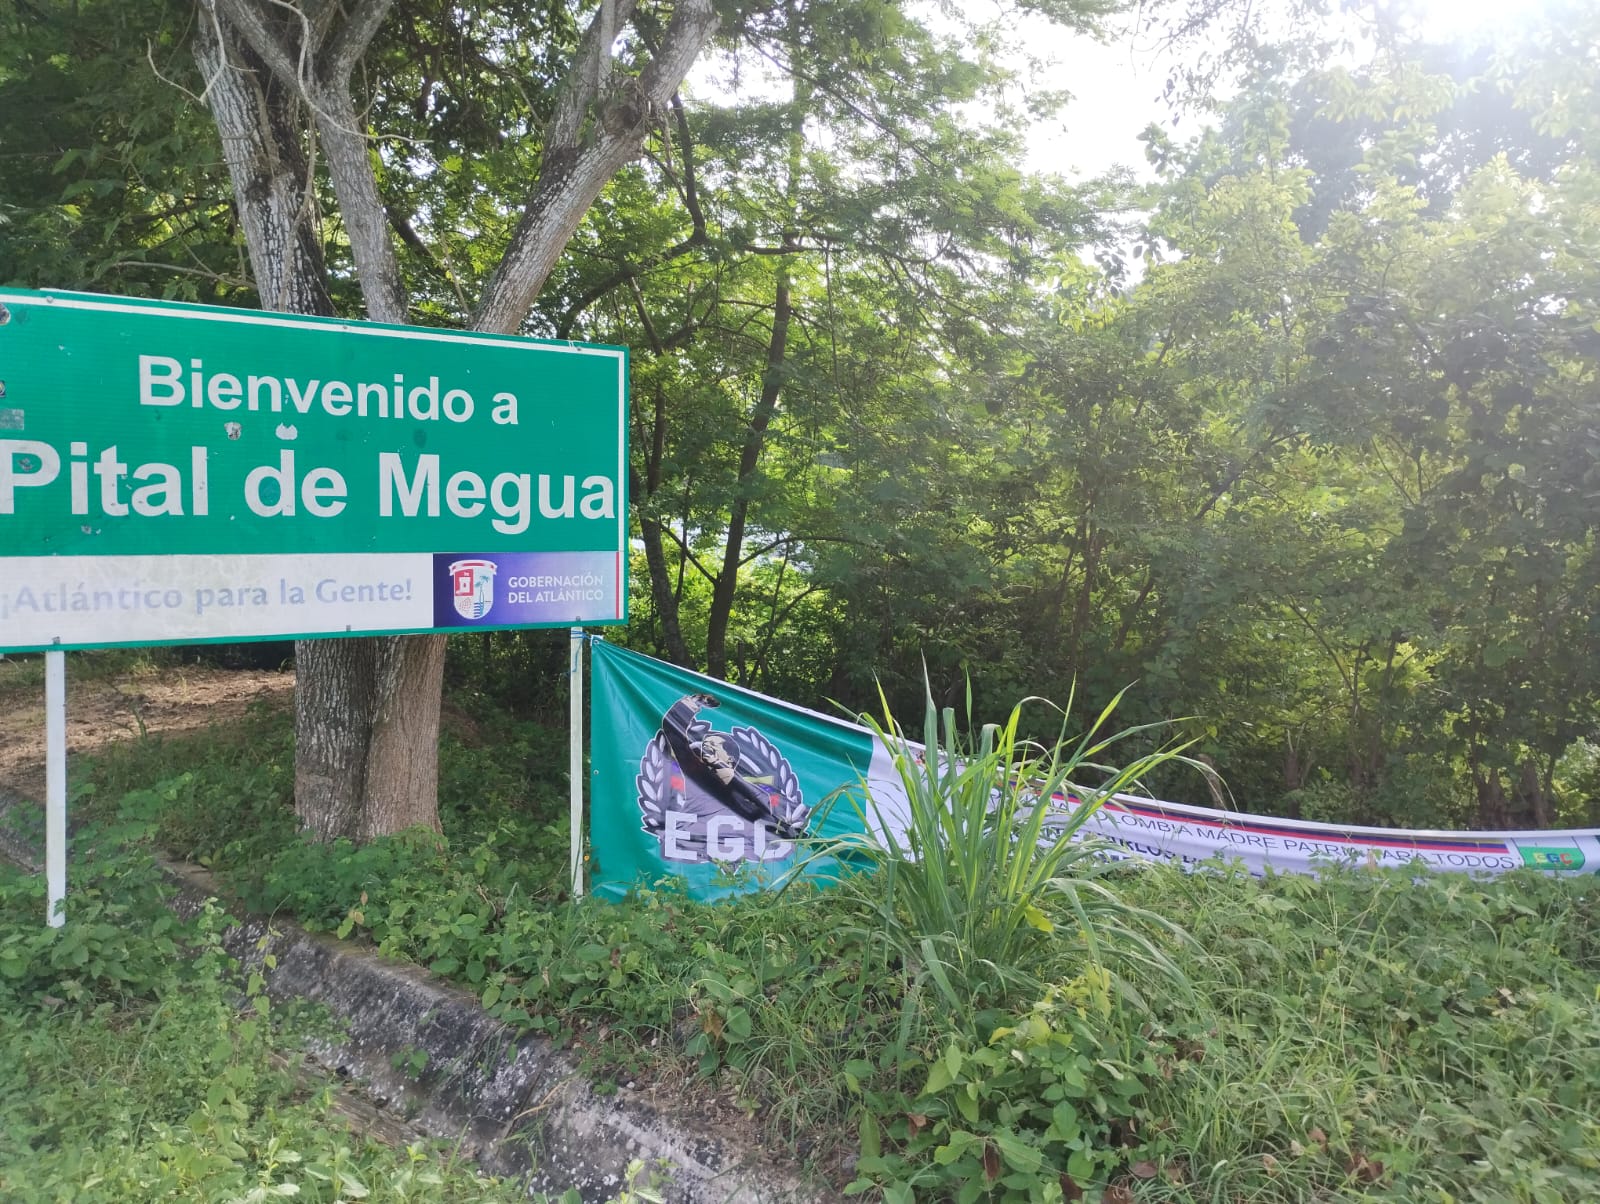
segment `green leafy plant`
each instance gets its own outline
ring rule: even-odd
[[[0,1010],[39,1007],[42,1001],[53,1001],[50,1006],[86,1010],[169,989],[178,981],[173,968],[185,941],[193,936],[192,928],[180,922],[164,905],[171,892],[161,884],[146,853],[114,849],[93,851],[76,869],[69,898],[68,923],[60,927],[45,927],[45,886],[38,875],[18,875],[0,860]],[[127,939],[130,929],[143,935],[137,942]]]
[[[877,1187],[888,1202],[950,1197],[963,1204],[982,1198],[1003,1201],[1054,1201],[1081,1197],[1084,1189],[1106,1181],[1125,1156],[1113,1140],[1113,1129],[1130,1131],[1146,1078],[1157,1072],[1154,1058],[1145,1043],[1116,1033],[1109,978],[1103,968],[1090,967],[1080,977],[1054,987],[1013,1024],[996,1028],[985,1043],[953,1036],[928,1064],[926,1081],[911,1099],[871,1096],[861,1116],[862,1154],[850,1195]]]
[[[961,738],[953,708],[937,709],[928,693],[920,746],[910,740],[884,703],[885,719],[868,721],[893,760],[905,806],[865,789],[869,832],[844,836],[823,846],[818,852],[878,871],[850,878],[847,885],[870,901],[878,936],[906,966],[916,966],[953,1014],[975,1019],[983,1009],[1046,991],[1043,966],[1059,957],[1063,942],[1075,943],[1086,961],[1118,971],[1129,965],[1177,979],[1178,969],[1149,933],[1182,934],[1169,920],[1126,903],[1106,882],[1117,870],[1113,845],[1082,832],[1089,818],[1113,795],[1134,789],[1149,772],[1182,758],[1182,745],[1137,755],[1118,769],[1099,760],[1116,745],[1152,734],[1159,724],[1107,732],[1120,692],[1076,740],[1067,735],[1072,699],[1061,715],[1060,735],[1047,745],[1022,738],[1024,707],[1053,705],[1031,697],[1014,707],[1004,725],[984,724],[971,742]],[[1131,993],[1131,984],[1118,975],[1118,989]]]
[[[446,838],[403,835],[359,849],[289,840],[247,865],[226,845],[217,860],[227,882],[283,914],[402,956],[461,983],[501,1020],[569,1044],[601,1087],[699,1077],[773,1145],[832,1174],[853,1153],[855,1189],[892,1200],[1039,1199],[1290,1202],[1362,1198],[1538,1202],[1600,1199],[1600,1073],[1587,1053],[1600,1042],[1600,902],[1591,880],[1520,873],[1488,881],[1404,871],[1255,877],[1219,864],[1197,872],[1078,858],[1043,874],[1010,953],[959,963],[941,925],[924,930],[959,1006],[948,1003],[905,906],[887,931],[885,886],[905,905],[916,864],[707,905],[665,882],[622,903],[561,901],[566,833],[546,830],[548,807],[512,785],[444,809]],[[55,1200],[58,1188],[106,1175],[85,1202],[152,1198],[146,1184],[211,1204],[298,1184],[301,1199],[324,1199],[341,1164],[379,1199],[460,1199],[431,1158],[396,1167],[307,1111],[291,1111],[249,1051],[286,1021],[283,1008],[229,1022],[238,987],[198,988],[191,930],[169,927],[148,857],[116,851],[119,840],[165,839],[229,803],[255,746],[192,762],[193,781],[176,785],[178,742],[138,744],[144,783],[163,784],[118,808],[109,779],[79,837],[68,930],[42,930],[43,886],[33,877],[0,880],[0,1198]],[[1059,811],[1028,836],[1040,791],[1017,790],[1011,841],[988,845],[995,865],[1027,883]],[[996,766],[970,781],[974,839],[987,839],[1003,779]],[[941,738],[933,776],[959,776],[983,745]],[[1111,773],[1083,768],[1069,783],[1086,802],[1111,786]],[[90,1085],[118,1085],[94,1119],[71,1111]],[[978,894],[1001,932],[1009,877]],[[248,1117],[204,1095],[224,1073]],[[70,1026],[70,1052],[45,1052],[44,1044]],[[225,1130],[250,1157],[216,1155]],[[138,1069],[119,1078],[109,1061],[119,1049]],[[1093,735],[1081,762],[1110,760]],[[1181,918],[1190,940],[1151,918]],[[952,852],[948,891],[964,890]],[[37,1084],[61,1083],[42,1107]]]
[[[58,930],[43,927],[40,884],[0,862],[0,1196],[10,1204],[99,1204],[178,1199],[204,1204],[293,1199],[324,1204],[373,1198],[404,1204],[487,1204],[522,1197],[516,1187],[489,1180],[420,1143],[396,1151],[351,1132],[330,1084],[319,1082],[290,1055],[304,1034],[302,1009],[270,1006],[260,972],[241,977],[219,940],[228,918],[208,903],[190,920],[179,920],[163,905],[167,893],[147,856],[115,849],[105,837],[75,864],[68,923]]]

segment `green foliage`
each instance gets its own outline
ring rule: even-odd
[[[1600,1077],[1584,1054],[1600,1040],[1600,917],[1590,883],[1519,874],[1496,880],[1355,871],[1259,880],[1217,868],[1184,874],[1171,867],[1075,867],[1107,900],[1099,911],[1050,885],[1030,897],[1051,931],[1023,922],[1008,965],[960,962],[945,944],[932,944],[946,978],[967,973],[979,994],[950,1003],[918,938],[882,936],[890,873],[854,875],[837,886],[699,905],[666,884],[621,904],[559,903],[565,838],[533,816],[519,827],[513,803],[446,839],[409,834],[362,849],[288,844],[274,854],[267,883],[240,865],[238,880],[278,892],[269,905],[457,980],[504,1022],[572,1044],[601,1087],[687,1076],[746,1113],[768,1140],[830,1170],[854,1152],[854,1188],[894,1199],[1112,1199],[1135,1183],[1138,1198],[1164,1201],[1349,1199],[1588,1200],[1600,1188],[1592,1152],[1600,1125]],[[155,892],[74,884],[74,915],[89,920],[83,945],[60,946],[37,926],[42,893],[32,880],[12,886],[17,925],[0,937],[6,966],[62,966],[82,987],[64,1003],[59,971],[41,968],[18,978],[6,1005],[87,1015],[191,967],[156,941],[147,954],[125,936],[162,915]],[[107,862],[106,875],[138,880],[133,861]],[[1008,895],[989,895],[995,932]],[[405,1053],[405,1067],[425,1080],[433,1070]],[[542,845],[546,861],[523,862],[521,850]],[[972,759],[933,770],[957,778]],[[1118,922],[1141,942],[1119,946]],[[194,991],[155,986],[162,1000]]]
[[[556,724],[566,710],[569,638],[565,630],[536,629],[468,633],[449,637],[446,665],[446,693],[474,725],[489,721],[504,723],[508,715]],[[451,731],[448,717],[444,729]]]
[[[602,1083],[643,1076],[678,1057],[729,1091],[771,1135],[821,1156],[842,1124],[863,1141],[859,1183],[930,1198],[1049,1198],[1063,1166],[1083,1188],[1103,1187],[1136,1168],[1163,1167],[1159,1198],[1207,1198],[1215,1184],[1285,1201],[1366,1183],[1399,1191],[1479,1185],[1458,1198],[1583,1199],[1592,1173],[1574,1152],[1600,1112],[1599,1084],[1580,1056],[1600,1018],[1593,1001],[1600,958],[1581,885],[1517,877],[1503,883],[1359,874],[1254,881],[1246,876],[1154,870],[1119,874],[1109,885],[1127,911],[1186,917],[1193,939],[1180,942],[1157,928],[1147,937],[1189,986],[1147,963],[1122,966],[1143,1008],[1073,941],[1057,941],[1029,972],[1049,986],[1034,1007],[986,1009],[975,1033],[969,1008],[952,1011],[917,963],[902,964],[869,935],[878,912],[854,892],[804,890],[707,907],[661,891],[623,905],[554,910],[491,895],[460,870],[428,888],[415,880],[362,906],[358,925],[383,947],[463,981],[500,1018],[577,1043]],[[1491,1175],[1480,1165],[1491,1122],[1467,1122],[1493,1108],[1511,1127]],[[1041,903],[1060,931],[1075,920],[1057,896]],[[1431,1119],[1415,1134],[1417,1109],[1426,1103]]]
[[[1158,1163],[1183,1166],[1183,1183],[1148,1184],[1150,1199],[1364,1197],[1498,1201],[1585,1200],[1600,1189],[1600,1162],[1592,1153],[1600,1105],[1600,1073],[1581,1052],[1600,1036],[1600,949],[1593,926],[1596,902],[1590,885],[1519,873],[1485,883],[1455,876],[1340,871],[1316,880],[1292,876],[1254,880],[1240,873],[1180,874],[1164,871],[1131,879],[1126,888],[1141,904],[1188,917],[1194,943],[1174,953],[1207,1009],[1163,1007],[1149,1039],[1161,1072],[1145,1080],[1146,1155]]]
[[[186,43],[193,13],[169,0],[50,3],[8,5],[0,17],[0,142],[7,146],[7,167],[0,184],[0,282],[36,288],[72,288],[208,302],[237,301],[251,296],[234,243],[235,229],[212,125],[177,82],[199,83]]]
[[[154,736],[108,745],[90,760],[81,789],[88,813],[105,820],[149,826],[156,845],[167,854],[230,872],[230,883],[250,905],[267,912],[287,905],[316,925],[335,928],[367,887],[434,875],[450,855],[434,833],[404,833],[358,848],[346,840],[322,845],[300,837],[292,805],[293,735],[290,715],[257,706],[236,726],[174,736]],[[459,734],[445,734],[440,752],[440,811],[454,848],[471,850],[467,860],[480,881],[493,879],[509,888],[514,877],[535,894],[560,893],[565,885],[566,733],[517,720],[468,695],[455,704]]]
[[[515,1192],[445,1163],[421,1144],[394,1151],[350,1133],[335,1112],[332,1087],[301,1084],[289,1069],[296,1036],[293,1017],[270,1007],[257,974],[241,985],[218,940],[224,918],[210,906],[186,923],[173,916],[148,856],[117,851],[119,834],[111,833],[74,861],[69,923],[58,929],[44,929],[39,879],[0,866],[0,1196],[17,1204],[123,1204],[127,1201],[183,1200],[219,1204],[287,1198],[328,1203],[369,1198],[429,1204],[515,1199]]]
[[[886,708],[884,724],[868,720],[893,761],[904,798],[867,797],[866,832],[829,843],[820,853],[875,869],[872,878],[852,880],[874,918],[872,937],[888,942],[904,965],[919,965],[953,1015],[969,1021],[984,1009],[1045,991],[1044,969],[1059,964],[1069,945],[1094,968],[1132,961],[1171,972],[1171,964],[1141,930],[1171,926],[1158,917],[1131,908],[1100,880],[1115,870],[1107,842],[1080,838],[1082,827],[1109,797],[1136,789],[1152,771],[1179,758],[1179,749],[1169,748],[1132,759],[1120,769],[1101,763],[1108,750],[1149,730],[1106,731],[1120,693],[1076,739],[1069,739],[1070,699],[1054,742],[1035,746],[1019,735],[1026,701],[1014,707],[1004,725],[985,724],[971,742],[961,738],[952,708],[941,712],[927,694],[921,746],[911,742]],[[1077,798],[1077,806],[1055,805],[1056,798]]]
[[[311,926],[345,935],[368,924],[368,897],[385,906],[415,890],[426,891],[455,876],[462,908],[496,907],[485,900],[537,902],[565,896],[568,889],[565,733],[486,713],[476,722],[471,744],[451,735],[442,740],[440,764],[440,812],[447,840],[430,830],[403,832],[358,845],[344,839],[323,843],[293,833],[292,812],[282,806],[258,843],[235,842],[223,850],[222,862],[232,868],[231,880],[249,906],[267,913],[285,909]],[[250,823],[250,815],[226,806],[231,787],[213,785],[201,793],[211,806],[225,806],[218,823]]]
[[[22,874],[0,863],[0,1011],[29,1011],[44,1008],[46,999],[85,1013],[102,1005],[115,1006],[131,998],[150,996],[174,984],[173,964],[188,931],[165,906],[168,893],[159,888],[147,853],[104,852],[96,848],[80,859],[81,876],[70,884],[72,923],[55,929],[44,926],[45,892],[42,876]],[[140,932],[142,939],[130,943],[128,932]]]
[[[1399,826],[1533,827],[1587,820],[1589,796],[1556,766],[1597,728],[1600,640],[1589,601],[1600,582],[1592,498],[1597,456],[1592,420],[1596,243],[1595,64],[1572,50],[1594,27],[1587,6],[1534,15],[1499,47],[1386,42],[1368,61],[1346,64],[1312,31],[1275,46],[1244,20],[1231,52],[1242,86],[1191,143],[1151,136],[1160,181],[1141,196],[1105,195],[1149,215],[1126,233],[1140,272],[1109,254],[1089,268],[1071,252],[1085,195],[1006,175],[1004,143],[898,106],[913,90],[876,69],[898,55],[935,79],[961,72],[912,34],[883,25],[855,88],[878,97],[887,127],[919,139],[927,171],[878,128],[861,137],[843,113],[826,151],[808,144],[798,171],[784,153],[796,106],[827,113],[834,99],[803,90],[745,113],[696,114],[582,241],[607,273],[602,247],[626,231],[668,252],[613,282],[642,296],[585,320],[651,351],[640,354],[638,640],[693,660],[725,607],[728,674],[803,701],[873,706],[876,681],[900,711],[921,704],[923,664],[942,702],[971,682],[981,705],[1078,686],[1098,706],[1137,678],[1132,721],[1178,712],[1202,716],[1200,744],[1248,809]],[[723,310],[767,314],[780,273],[808,319],[782,348],[783,373],[765,374],[766,319],[732,322]],[[677,184],[690,149],[702,171],[703,227],[652,179]],[[1211,802],[1193,775],[1157,772],[1151,788],[1183,802]],[[771,537],[747,553],[727,544],[738,508]],[[751,438],[758,386],[777,377],[783,404]],[[943,254],[907,264],[912,211]],[[764,177],[727,198],[715,186],[737,178],[736,150]],[[742,234],[764,231],[767,256],[744,257]],[[805,248],[844,229],[821,263]],[[804,249],[781,253],[789,229]]]
[[[338,927],[345,936],[352,926],[344,922],[351,911],[362,906],[370,892],[381,895],[405,891],[420,877],[434,879],[450,865],[446,848],[432,830],[416,830],[376,839],[360,847],[345,838],[322,844],[303,836],[275,851],[268,865],[241,882],[243,900],[256,911],[272,913],[284,908],[312,929],[331,930]]]
[[[74,681],[100,681],[127,675],[135,678],[159,671],[173,659],[175,653],[165,648],[112,648],[68,653],[68,671]],[[44,653],[25,653],[21,654],[0,654],[0,691],[13,696],[34,690],[41,699],[44,683]]]
[[[765,83],[738,104],[686,105],[576,234],[565,280],[545,297],[554,331],[631,344],[637,408],[632,497],[641,522],[636,639],[679,659],[779,692],[813,691],[837,671],[870,692],[872,664],[826,653],[849,638],[848,605],[897,571],[903,601],[926,587],[931,610],[940,591],[981,576],[980,556],[963,555],[960,527],[927,501],[952,480],[964,453],[948,444],[966,423],[951,376],[986,366],[1013,284],[1081,243],[1097,218],[1076,190],[1045,185],[1018,172],[1019,132],[1002,121],[973,120],[989,100],[1001,106],[1012,80],[995,48],[1006,36],[965,11],[948,16],[965,37],[950,37],[918,7],[880,0],[871,4],[750,7],[725,25],[728,65]],[[1066,28],[1093,29],[1107,6],[1078,0],[1032,10]],[[932,561],[946,555],[965,562],[957,574]],[[1042,112],[1055,106],[1037,90],[1029,98]],[[919,549],[913,532],[938,529]],[[922,598],[907,609],[923,619]]]
[[[909,1097],[868,1094],[860,1117],[862,1150],[850,1195],[876,1186],[886,1200],[951,1199],[964,1204],[980,1199],[1007,1201],[1059,1201],[1108,1180],[1124,1159],[1114,1136],[1131,1130],[1146,1079],[1157,1070],[1152,1054],[1142,1041],[1118,1034],[1113,1023],[1112,987],[1105,971],[1092,967],[1080,977],[1057,986],[1011,1025],[995,1028],[985,1045],[954,1037],[930,1063],[926,1083]]]
[[[211,770],[186,772],[158,783],[150,789],[132,791],[122,797],[121,815],[128,820],[152,819],[157,825],[156,837],[161,846],[176,856],[208,866],[220,859],[243,863],[291,838],[294,831],[293,813],[285,804],[286,783],[282,765],[270,763],[243,775]]]
[[[466,839],[498,831],[502,840],[514,840],[518,832],[531,832],[541,836],[517,846],[517,855],[525,861],[537,861],[550,855],[552,842],[543,838],[545,825],[566,822],[568,800],[568,734],[564,713],[549,725],[511,718],[512,708],[500,709],[481,699],[462,699],[457,695],[452,702],[472,702],[463,731],[446,733],[441,742],[439,791],[442,822],[448,832]]]
[[[1197,753],[1211,758],[1249,809],[1412,826],[1543,826],[1592,820],[1595,795],[1562,762],[1597,730],[1600,632],[1590,620],[1600,567],[1595,551],[1593,395],[1597,84],[1592,6],[1558,4],[1494,46],[1424,45],[1393,30],[1364,62],[1315,20],[1278,45],[1243,17],[1178,92],[1230,74],[1239,85],[1192,141],[1151,133],[1154,187],[1075,186],[1018,172],[1025,133],[1009,103],[1004,28],[883,3],[745,7],[724,14],[721,63],[763,85],[736,98],[674,106],[584,219],[526,329],[633,346],[632,502],[638,522],[632,640],[799,701],[872,707],[877,682],[900,711],[921,704],[924,662],[941,702],[971,683],[981,708],[1075,683],[1096,708],[1138,679],[1128,719],[1201,715]],[[196,94],[190,6],[167,0],[16,5],[0,14],[0,137],[11,158],[0,188],[0,279],[235,302],[251,298],[213,130],[177,84]],[[462,324],[539,166],[538,139],[578,32],[577,13],[519,0],[462,19],[451,5],[413,3],[378,31],[354,98],[384,149],[373,161],[418,321]],[[474,633],[452,638],[452,679],[535,717],[559,705],[565,660],[560,635]],[[340,312],[357,308],[346,231],[336,219],[319,227]],[[1069,30],[1093,29],[1106,6],[1067,0],[1027,8]],[[1210,801],[1193,776],[1157,768],[1151,789],[1187,802]],[[1192,38],[1219,6],[1199,4],[1151,15]],[[311,208],[336,212],[320,181]]]
[[[910,706],[971,690],[978,703],[1078,683],[1097,708],[1138,677],[1125,753],[1154,793],[1210,801],[1144,721],[1165,713],[1201,714],[1199,743],[1248,809],[1332,820],[1490,826],[1595,820],[1600,657],[1593,403],[1600,183],[1594,11],[1573,5],[1482,54],[1389,43],[1370,65],[1255,44],[1215,125],[1186,146],[1152,135],[1157,187],[1102,199],[1149,215],[1132,231],[1143,273],[1077,257],[1094,224],[1086,193],[1019,176],[1015,130],[970,128],[955,111],[1001,83],[987,45],[948,45],[896,3],[740,10],[725,26],[730,64],[778,63],[772,96],[733,106],[685,104],[590,213],[532,320],[535,330],[633,343],[639,638],[793,697]],[[288,803],[288,725],[265,720],[239,740],[133,741],[96,770],[92,810],[154,829],[162,847],[216,864],[247,899],[457,978],[507,1022],[580,1044],[590,1069],[614,1082],[682,1066],[820,1161],[859,1133],[856,1187],[894,1198],[1127,1198],[1154,1200],[1586,1200],[1600,1196],[1593,884],[1342,873],[1317,880],[1111,868],[1071,841],[1045,846],[1036,780],[1098,792],[1071,768],[1114,738],[1035,748],[1020,713],[966,745],[931,717],[921,765],[890,718],[914,823],[902,849],[837,849],[881,866],[837,888],[701,907],[664,886],[620,906],[566,905],[561,736],[504,723],[484,701],[549,708],[565,642],[527,634],[455,638],[451,673],[476,692],[442,751],[445,839],[409,833],[359,848],[298,841]],[[174,953],[206,938],[169,921],[139,867],[107,857],[75,893],[69,931],[41,932],[37,883],[0,883],[0,1014],[30,1023],[0,1030],[0,1172],[118,1200],[197,1194],[203,1174],[245,1199],[300,1173],[314,1199],[353,1158],[302,1116],[273,1147],[287,1103],[249,1061],[269,1027],[190,1050],[163,1026],[218,1032],[231,1014]],[[0,131],[16,162],[0,189],[0,277],[237,299],[234,235],[214,148],[185,104],[139,64],[188,71],[175,5],[28,5],[0,18]],[[503,20],[422,3],[385,27],[363,78],[375,129],[411,140],[378,156],[385,202],[423,227],[406,245],[408,283],[426,321],[461,322],[535,163],[530,143],[575,32],[570,13],[515,3],[511,17],[549,37],[507,40]],[[80,1067],[105,1078],[120,1178],[63,1103]],[[29,1077],[68,1085],[31,1113],[15,1103]],[[0,665],[0,683],[35,688],[37,661]],[[139,1099],[104,1067],[139,1066]],[[1046,5],[1070,25],[1101,6]],[[343,234],[325,225],[342,290]],[[200,1079],[227,1094],[190,1102]]]

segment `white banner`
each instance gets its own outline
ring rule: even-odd
[[[824,840],[848,831],[891,829],[903,848],[909,802],[890,753],[869,729],[597,642],[592,737],[594,822],[591,834],[611,894],[669,871],[687,876],[699,897],[716,897],[732,889],[714,878],[713,863],[789,856],[797,845],[776,814],[754,820],[720,796],[747,768],[762,797],[787,799],[792,812],[787,826]],[[1080,838],[1102,837],[1127,855],[1191,867],[1221,855],[1259,874],[1267,870],[1306,872],[1331,864],[1409,867],[1487,875],[1527,867],[1550,873],[1590,873],[1600,870],[1600,834],[1593,830],[1491,832],[1406,830],[1308,822],[1118,795],[1106,801],[1079,829]],[[1081,803],[1059,794],[1049,804],[1062,819]],[[905,755],[924,757],[921,745],[907,743]],[[720,787],[712,776],[726,762]],[[736,829],[744,834],[738,841],[722,834]],[[872,802],[861,799],[863,779]],[[788,782],[787,795],[771,783]]]
[[[1191,866],[1219,855],[1239,862],[1258,875],[1266,869],[1306,872],[1331,863],[1391,867],[1421,864],[1435,870],[1493,874],[1526,867],[1561,873],[1593,872],[1600,867],[1600,834],[1590,829],[1501,832],[1404,830],[1279,819],[1119,795],[1107,802],[1085,824],[1081,831],[1107,839],[1134,855]],[[1077,805],[1077,800],[1056,796],[1051,809],[1065,813]]]

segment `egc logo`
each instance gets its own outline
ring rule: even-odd
[[[636,781],[643,830],[658,838],[662,859],[674,862],[772,862],[791,856],[795,840],[803,836],[810,813],[793,767],[779,749],[755,727],[737,727],[719,733],[698,713],[720,705],[710,694],[691,694],[678,699],[663,716],[662,725],[643,753]]]
[[[1582,869],[1586,863],[1583,851],[1575,847],[1520,847],[1519,851],[1526,866],[1548,871],[1577,871]]]

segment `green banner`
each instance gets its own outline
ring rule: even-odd
[[[779,881],[794,870],[803,841],[855,832],[892,833],[903,847],[908,803],[890,757],[870,730],[596,641],[593,654],[591,846],[599,864],[594,878],[598,893],[616,898],[633,886],[675,877],[697,898],[709,899]],[[1196,867],[1227,859],[1255,872],[1315,872],[1326,865],[1359,865],[1492,875],[1527,867],[1551,874],[1577,874],[1600,862],[1600,830],[1509,832],[1412,831],[1281,819],[1118,794],[1101,800],[1073,837],[1106,841],[1105,855]],[[1056,839],[1083,799],[1060,792],[1046,802],[1045,839]],[[829,874],[832,863],[809,862],[808,873]],[[864,803],[863,781],[869,784],[873,805]]]
[[[896,775],[870,730],[712,679],[597,640],[592,643],[591,768],[591,848],[596,864],[592,877],[595,893],[613,898],[668,877],[681,881],[695,898],[712,899],[772,884],[793,873],[807,842],[863,830],[861,781],[870,777],[881,801]],[[826,874],[832,866],[813,861],[807,872]]]

